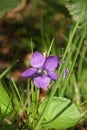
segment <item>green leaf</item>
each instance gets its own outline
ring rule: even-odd
[[[47,128],[53,128],[62,129],[69,128],[73,126],[79,121],[82,116],[82,115],[79,111],[74,103],[72,105],[71,101],[65,98],[60,97],[56,98],[58,97],[53,97],[52,102],[50,104],[48,109],[44,115],[44,119],[42,123],[43,126]],[[42,111],[43,111],[45,106],[47,103],[48,99],[49,100],[48,98],[44,100],[41,104],[39,108],[39,113],[41,116]]]
[[[4,13],[16,7],[20,2],[20,0],[0,0],[0,17],[2,17]]]
[[[87,16],[86,18],[87,10],[87,0],[69,0],[69,3],[67,7],[72,17],[75,21],[77,21],[79,17],[84,6],[86,6],[85,10],[82,17],[81,22],[82,26],[83,26],[87,25]]]
[[[0,104],[1,114],[5,114],[5,115],[9,114],[12,110],[12,107],[11,100],[6,91],[1,82],[0,80]]]

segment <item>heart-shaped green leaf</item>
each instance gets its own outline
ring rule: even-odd
[[[65,128],[63,129],[68,128],[69,128],[73,126],[79,121],[82,116],[82,115],[79,111],[74,103],[72,105],[71,101],[65,98],[60,97],[56,98],[58,97],[53,97],[51,102],[45,114],[44,115],[44,119],[42,123],[43,126],[47,128],[55,128],[60,129]],[[42,110],[43,112],[45,105],[48,103],[46,102],[50,99],[46,98],[48,99],[45,99],[42,103],[39,108],[39,113],[41,116]]]

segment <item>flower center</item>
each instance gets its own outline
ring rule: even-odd
[[[38,74],[43,74],[47,75],[47,71],[43,69],[39,68],[41,69],[38,69]]]

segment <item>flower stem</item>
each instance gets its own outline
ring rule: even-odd
[[[28,120],[27,118],[28,125],[29,123],[29,113],[30,101],[30,91],[29,93],[30,89],[30,80],[28,78],[27,87],[27,104],[28,108],[27,110]],[[28,126],[29,129],[29,125]]]
[[[53,38],[49,48],[48,51],[47,56],[49,56],[51,50],[54,42],[54,38]]]

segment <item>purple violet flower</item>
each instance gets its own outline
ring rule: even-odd
[[[54,71],[58,65],[58,61],[57,56],[51,56],[45,57],[40,53],[36,51],[37,52],[34,52],[31,58],[30,63],[32,67],[26,70],[22,73],[22,77],[25,78],[32,78],[34,79],[34,83],[37,87],[42,88],[43,88],[43,89],[48,87],[50,83],[50,79],[53,79],[51,80],[56,81],[58,78],[58,76]]]

